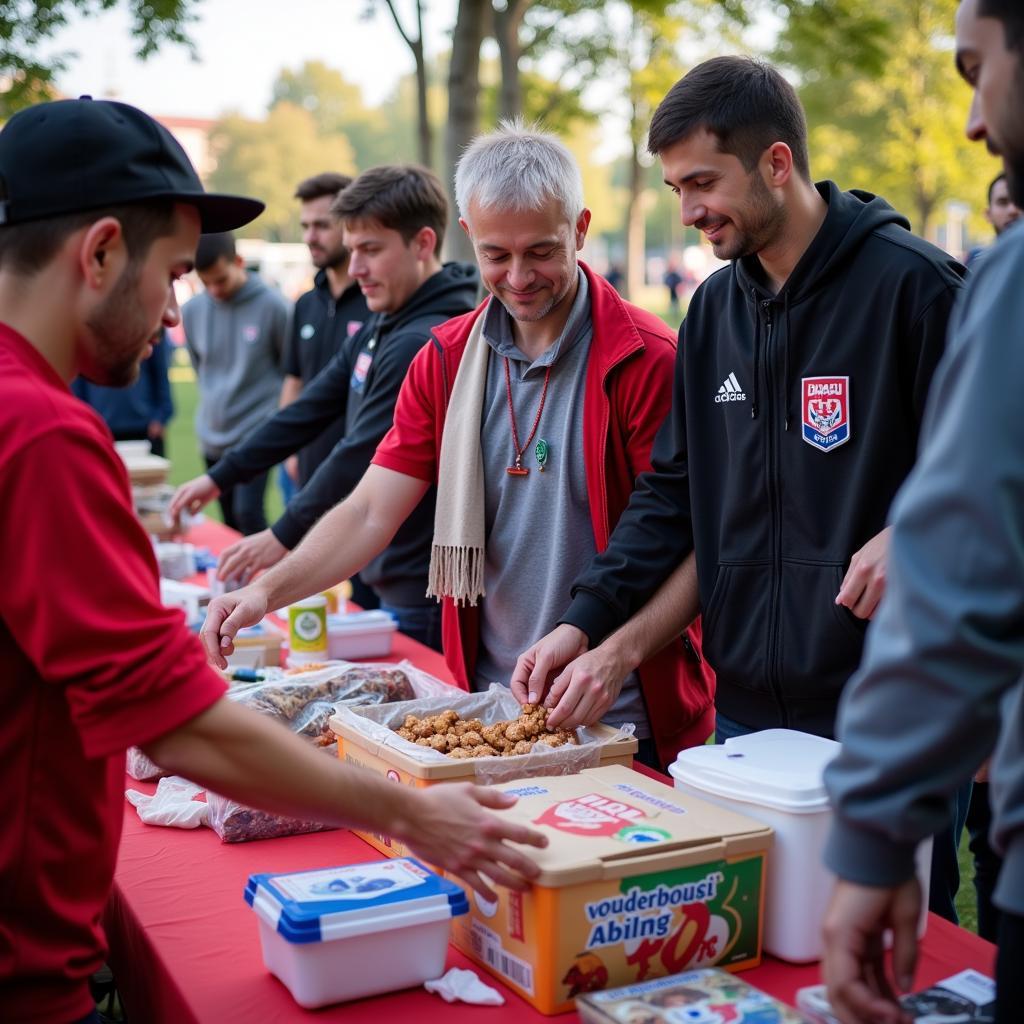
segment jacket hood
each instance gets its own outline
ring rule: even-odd
[[[267,291],[269,287],[256,273],[250,271],[247,275],[247,279],[239,289],[226,300],[222,300],[219,304],[226,306],[243,304]]]
[[[375,326],[376,330],[383,335],[407,326],[428,316],[436,323],[439,317],[446,319],[460,314],[475,304],[479,283],[478,271],[469,263],[452,262],[446,264],[417,289],[403,307],[393,313],[381,315]]]
[[[828,211],[820,229],[790,275],[779,295],[788,298],[789,305],[793,305],[823,285],[846,266],[858,250],[865,237],[885,225],[893,224],[910,231],[910,222],[882,198],[862,190],[841,191],[833,181],[824,181],[815,186],[828,205]],[[738,259],[734,265],[737,283],[747,295],[753,288],[769,297],[764,284],[764,276],[756,254]]]

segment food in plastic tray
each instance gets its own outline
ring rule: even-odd
[[[573,774],[601,763],[601,752],[604,744],[632,737],[636,728],[626,723],[616,731],[609,730],[599,733],[586,727],[577,730],[572,740],[529,734],[543,709],[534,709],[526,724],[518,717],[528,705],[521,706],[507,687],[493,682],[486,692],[468,693],[448,688],[437,696],[425,695],[411,702],[362,707],[338,707],[337,716],[367,738],[426,765],[448,763],[454,754],[438,750],[439,742],[420,744],[418,736],[411,740],[402,734],[410,715],[420,721],[442,718],[457,732],[456,721],[463,721],[463,736],[472,731],[491,738],[498,746],[485,742],[492,752],[468,750],[453,757],[463,760],[477,782],[484,785],[545,774]],[[495,756],[500,746],[502,756]]]
[[[455,759],[485,756],[513,756],[530,753],[537,742],[555,748],[567,744],[578,745],[579,741],[574,732],[563,730],[550,730],[546,724],[548,709],[527,703],[522,705],[518,718],[499,721],[491,725],[484,725],[479,718],[464,719],[452,708],[433,716],[421,718],[409,713],[395,732],[403,738],[418,745],[426,746]]]

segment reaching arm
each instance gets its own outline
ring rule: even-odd
[[[613,705],[627,676],[681,633],[699,613],[699,602],[695,558],[692,552],[641,610],[592,651],[586,651],[586,635],[569,624],[563,624],[519,657],[512,679],[512,690],[521,701],[542,701],[552,710],[549,718],[550,726],[571,729],[598,722]],[[564,664],[564,670],[555,676]]]
[[[394,785],[385,778],[339,762],[298,739],[279,724],[223,698],[188,722],[146,745],[146,752],[157,764],[248,805],[339,826],[364,828],[398,837],[428,861],[455,872],[487,898],[496,898],[481,874],[496,884],[522,890],[525,878],[534,878],[539,871],[527,855],[508,844],[546,845],[543,837],[526,827],[507,822],[483,809],[508,807],[516,801],[509,795],[468,785],[439,787],[422,791]]]
[[[279,408],[283,408],[289,405],[299,398],[303,387],[303,382],[301,378],[290,374],[286,374],[283,381],[279,401]]]
[[[281,408],[241,444],[233,448],[211,469],[210,477],[221,491],[251,479],[287,458],[318,437],[326,427],[345,416],[350,370],[346,352],[342,349],[312,381],[305,385],[296,400]]]
[[[294,552],[249,586],[216,599],[210,604],[202,633],[208,656],[215,665],[226,667],[225,655],[233,652],[233,639],[239,628],[259,621],[269,609],[282,607],[296,600],[321,591],[352,575],[386,547],[400,526],[423,497],[430,485],[425,481],[372,464],[352,494],[323,517]]]

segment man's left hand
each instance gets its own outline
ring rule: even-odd
[[[632,668],[624,663],[608,644],[603,644],[573,660],[553,682],[543,703],[550,709],[547,720],[548,728],[571,730],[598,722],[613,706],[621,690],[622,685]]]
[[[227,548],[221,555],[218,564],[217,577],[222,580],[249,580],[258,571],[274,565],[289,552],[277,539],[271,531],[268,529],[246,537]]]
[[[849,568],[834,603],[847,607],[858,618],[868,619],[872,617],[885,590],[888,555],[892,527],[885,527],[852,556]]]
[[[899,1006],[896,992],[907,992],[912,987],[917,958],[917,929],[922,900],[920,885],[915,877],[895,888],[871,887],[840,880],[836,884],[824,924],[825,953],[822,964],[822,974],[827,986],[833,1014],[844,1024],[911,1024],[911,1019]],[[883,936],[888,928],[893,932],[892,971],[895,976],[895,988],[886,972]]]

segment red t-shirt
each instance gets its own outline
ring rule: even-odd
[[[157,563],[149,540],[133,514],[128,477],[100,417],[74,397],[50,365],[24,338],[0,323],[0,833],[0,1017],[20,1021],[73,1021],[92,1011],[87,979],[103,963],[106,947],[99,921],[112,883],[124,806],[124,752],[129,745],[146,743],[180,725],[212,705],[224,692],[223,680],[207,666],[199,641],[184,628],[181,613],[160,606]]]

